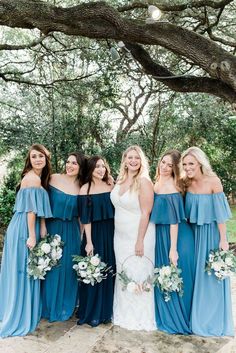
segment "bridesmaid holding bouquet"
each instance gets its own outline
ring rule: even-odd
[[[151,216],[151,222],[155,223],[156,229],[155,267],[169,266],[171,264],[179,267],[182,271],[180,275],[183,280],[183,287],[184,293],[182,297],[176,292],[171,293],[171,300],[166,302],[159,288],[155,288],[155,297],[156,321],[158,329],[173,334],[191,334],[190,321],[194,276],[194,244],[193,233],[190,226],[186,223],[181,185],[180,180],[179,164],[181,156],[180,152],[176,150],[168,150],[161,158],[157,167],[156,180],[154,187],[154,204]]]
[[[83,177],[82,173],[85,160],[83,155],[79,153],[71,153],[68,157],[66,163],[65,173],[52,175],[49,184],[49,197],[53,215],[47,222],[47,228],[50,235],[59,234],[64,244],[59,266],[53,268],[47,275],[45,280],[42,284],[42,300],[43,302],[42,317],[49,320],[50,322],[57,321],[63,321],[67,320],[72,316],[77,304],[78,296],[78,283],[76,274],[73,268],[72,255],[80,255],[80,230],[78,204],[78,196],[82,182]]]
[[[184,171],[186,175],[185,181],[187,189],[185,207],[187,216],[194,232],[195,248],[195,257],[196,273],[193,297],[191,320],[191,328],[194,334],[205,336],[234,336],[230,287],[230,278],[218,281],[215,276],[209,276],[205,270],[205,265],[209,255],[210,250],[214,250],[221,249],[227,251],[229,247],[226,234],[226,228],[225,221],[232,215],[220,181],[212,169],[205,153],[199,147],[191,147],[182,154],[182,163]]]
[[[40,319],[41,314],[40,287],[40,280],[29,278],[27,270],[28,251],[34,248],[40,237],[45,237],[47,233],[44,219],[52,216],[47,191],[51,168],[50,163],[50,155],[46,148],[39,144],[35,144],[30,147],[22,174],[22,178],[19,189],[17,193],[13,216],[8,227],[5,237],[0,277],[0,337],[15,336],[23,336],[35,330]]]

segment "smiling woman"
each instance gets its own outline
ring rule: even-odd
[[[52,216],[47,193],[45,189],[48,185],[48,181],[50,176],[50,154],[44,146],[36,144],[30,147],[22,174],[22,179],[18,189],[14,210],[14,214],[9,224],[5,238],[2,261],[0,279],[0,337],[15,336],[23,336],[30,332],[34,331],[40,319],[41,312],[40,287],[40,282],[28,277],[27,272],[28,249],[34,248],[40,237],[45,237],[47,231],[45,225],[45,219]]]
[[[50,235],[59,234],[64,243],[63,250],[63,254],[60,260],[60,266],[53,268],[47,276],[42,285],[42,292],[43,304],[42,317],[48,319],[50,322],[55,321],[64,321],[69,319],[72,315],[77,304],[78,296],[78,283],[76,273],[73,269],[72,255],[80,255],[80,230],[78,204],[78,197],[83,178],[83,170],[85,163],[85,157],[81,154],[76,152],[70,154],[66,160],[65,173],[61,174],[52,174],[49,186],[49,196],[53,217],[47,221],[47,228]]]

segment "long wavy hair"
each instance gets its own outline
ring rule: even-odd
[[[80,187],[85,183],[86,171],[87,163],[87,159],[84,155],[83,153],[77,152],[72,152],[68,154],[68,159],[70,156],[74,156],[75,157],[77,162],[79,166],[79,171],[77,177],[78,182]],[[65,171],[66,173],[66,168]]]
[[[200,169],[203,175],[210,176],[215,176],[217,175],[213,171],[207,156],[206,155],[199,147],[194,146],[189,148],[182,153],[181,160],[181,167],[182,171],[181,172],[184,183],[186,188],[190,186],[192,181],[191,180],[191,179],[186,176],[186,174],[183,169],[183,159],[189,155],[195,158],[200,165]]]
[[[107,162],[102,156],[97,155],[90,157],[87,161],[86,170],[85,183],[88,183],[88,187],[87,194],[89,194],[89,193],[93,179],[93,171],[95,170],[98,160],[102,160],[104,163],[106,170],[104,176],[102,180],[103,181],[109,185],[111,179],[110,170],[109,166]]]
[[[136,191],[139,189],[140,185],[140,178],[143,176],[148,177],[146,178],[150,179],[149,174],[149,166],[147,158],[141,148],[137,145],[133,145],[133,146],[128,147],[124,152],[122,156],[121,162],[117,183],[120,184],[124,183],[128,176],[128,170],[126,166],[126,160],[127,154],[131,151],[136,151],[140,157],[141,165],[139,169],[136,174],[133,178],[133,182],[130,188],[132,190]]]
[[[181,154],[178,150],[174,149],[169,149],[171,150],[167,150],[161,157],[159,161],[156,169],[155,182],[158,181],[158,180],[160,176],[160,165],[162,161],[165,156],[170,156],[172,161],[172,177],[173,177],[176,188],[178,191],[183,192],[183,183],[180,177],[180,166]]]
[[[21,181],[25,175],[32,169],[32,167],[30,159],[30,152],[31,154],[32,150],[35,150],[43,154],[44,154],[46,160],[46,164],[42,171],[41,178],[41,185],[46,189],[48,188],[49,182],[50,177],[52,172],[51,168],[50,153],[46,148],[46,147],[40,144],[33,144],[29,149],[26,157],[25,164],[23,170],[21,174]],[[20,184],[17,188],[17,192],[20,186]]]

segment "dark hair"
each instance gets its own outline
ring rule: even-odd
[[[173,165],[172,168],[172,176],[175,182],[176,188],[180,191],[182,192],[183,190],[183,185],[180,179],[180,170],[179,166],[181,157],[181,153],[178,150],[174,149],[169,149],[171,150],[167,150],[161,157],[156,170],[156,174],[155,179],[158,180],[159,176],[159,170],[160,164],[164,157],[169,155],[171,157]]]
[[[89,185],[87,192],[88,195],[91,187],[92,180],[92,176],[93,172],[96,167],[97,161],[101,159],[104,163],[105,165],[106,171],[102,180],[106,183],[109,184],[110,176],[110,169],[108,164],[104,158],[98,155],[90,157],[87,161],[86,172],[85,184],[86,183],[90,184]]]
[[[68,154],[68,159],[70,156],[74,156],[75,157],[77,162],[79,166],[79,171],[77,177],[80,188],[85,182],[86,171],[87,159],[84,155],[83,153],[77,152],[72,152]]]
[[[41,178],[41,185],[46,189],[48,188],[50,176],[51,176],[51,170],[50,153],[43,145],[39,144],[33,144],[29,149],[26,157],[25,164],[23,170],[21,174],[21,181],[25,175],[32,169],[32,167],[30,159],[30,152],[31,154],[32,150],[35,150],[43,154],[44,154],[46,160],[46,164],[42,171]],[[17,192],[19,190],[20,186],[20,184],[17,188]]]

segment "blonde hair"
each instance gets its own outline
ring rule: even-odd
[[[127,156],[127,154],[131,151],[136,151],[138,154],[140,158],[141,165],[137,173],[133,178],[133,182],[130,189],[133,190],[137,191],[139,189],[140,185],[140,179],[141,177],[145,177],[150,180],[149,173],[149,168],[148,161],[144,153],[141,148],[137,145],[133,145],[133,146],[128,147],[124,152],[122,156],[119,174],[117,184],[122,184],[127,179],[128,175],[128,170],[125,165],[125,160]]]
[[[170,156],[172,161],[173,166],[172,167],[172,176],[174,180],[175,185],[178,191],[183,192],[183,187],[182,183],[180,179],[180,168],[179,163],[180,165],[181,154],[178,150],[174,149],[170,149],[172,150],[167,150],[161,157],[159,161],[156,169],[155,182],[157,182],[160,176],[160,166],[161,162],[165,156]]]
[[[188,156],[188,155],[194,157],[200,165],[200,168],[203,175],[210,176],[216,176],[216,175],[213,171],[208,158],[206,155],[199,147],[194,146],[187,149],[187,150],[182,153],[181,160],[181,165],[182,171],[181,173],[183,177],[184,183],[186,188],[190,186],[191,182],[191,179],[187,177],[184,171],[183,170],[183,162],[184,158]]]

